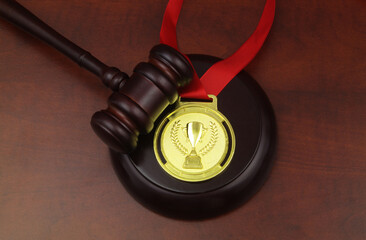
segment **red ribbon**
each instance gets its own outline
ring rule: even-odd
[[[250,37],[234,54],[227,58],[216,63],[209,68],[200,80],[195,72],[193,81],[185,88],[180,92],[181,97],[185,98],[202,99],[208,99],[207,94],[212,94],[217,96],[232,79],[246,66],[252,61],[261,48],[271,28],[274,19],[275,11],[275,0],[267,0],[261,18],[257,27],[254,32]],[[169,0],[164,16],[160,34],[160,42],[168,45],[178,50],[176,31],[176,27],[183,2],[183,0]]]

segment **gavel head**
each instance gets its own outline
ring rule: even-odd
[[[170,104],[174,103],[178,98],[178,88],[187,85],[193,77],[193,70],[191,65],[183,55],[173,48],[166,45],[161,44],[152,48],[150,52],[149,61],[140,63],[136,66],[130,79],[126,80],[122,87],[111,95],[108,100],[108,109],[96,112],[92,117],[91,124],[94,131],[109,147],[118,152],[127,153],[133,150],[137,144],[139,133],[149,133],[153,128],[154,122],[166,107]]]

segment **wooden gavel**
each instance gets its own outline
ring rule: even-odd
[[[153,47],[150,52],[149,61],[140,63],[135,67],[134,72],[130,78],[127,74],[114,67],[107,66],[88,52],[78,46],[54,30],[17,2],[13,0],[0,0],[0,16],[6,20],[47,43],[77,63],[82,67],[98,76],[106,86],[115,92],[108,98],[108,109],[97,112],[92,116],[91,125],[95,133],[112,149],[123,153],[127,153],[131,151],[136,147],[139,134],[150,132],[153,128],[154,122],[166,107],[170,104],[174,103],[178,98],[178,88],[187,85],[191,80],[193,76],[193,69],[190,63],[183,55],[173,48],[162,44]]]

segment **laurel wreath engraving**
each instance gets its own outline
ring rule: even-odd
[[[179,140],[178,137],[179,130],[181,125],[180,120],[174,122],[170,135],[173,143],[176,147],[183,155],[187,155],[188,153],[188,152],[187,148],[184,147]]]
[[[210,151],[212,150],[216,143],[218,138],[218,132],[216,124],[212,122],[210,122],[209,127],[211,134],[210,140],[209,141],[207,145],[199,151],[200,155],[202,156],[206,154]]]
[[[173,126],[171,130],[170,135],[172,142],[179,151],[185,156],[189,154],[189,152],[187,148],[180,142],[178,137],[179,133],[179,131],[181,128],[181,124],[180,120],[176,120],[178,121],[174,122]],[[218,131],[217,126],[214,122],[210,122],[209,127],[211,134],[210,139],[206,146],[199,150],[199,155],[203,156],[213,149],[218,139]]]

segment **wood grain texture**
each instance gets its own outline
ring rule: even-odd
[[[268,40],[257,57],[246,69],[265,89],[274,107],[278,124],[278,144],[273,171],[263,188],[245,205],[233,212],[211,220],[191,222],[171,220],[152,213],[141,206],[124,190],[113,170],[106,147],[94,134],[89,126],[90,116],[97,110],[105,107],[105,101],[110,93],[96,78],[44,44],[0,20],[0,239],[333,239],[366,239],[366,2],[361,0],[308,1],[292,0],[278,0],[276,18]],[[150,48],[158,42],[161,21],[167,1],[144,0],[140,1],[62,0],[18,0],[24,5],[57,30],[107,63],[130,73],[136,64],[145,59]],[[219,0],[185,1],[178,29],[179,41],[183,52],[208,54],[226,58],[238,48],[254,29],[259,19],[265,1]]]

